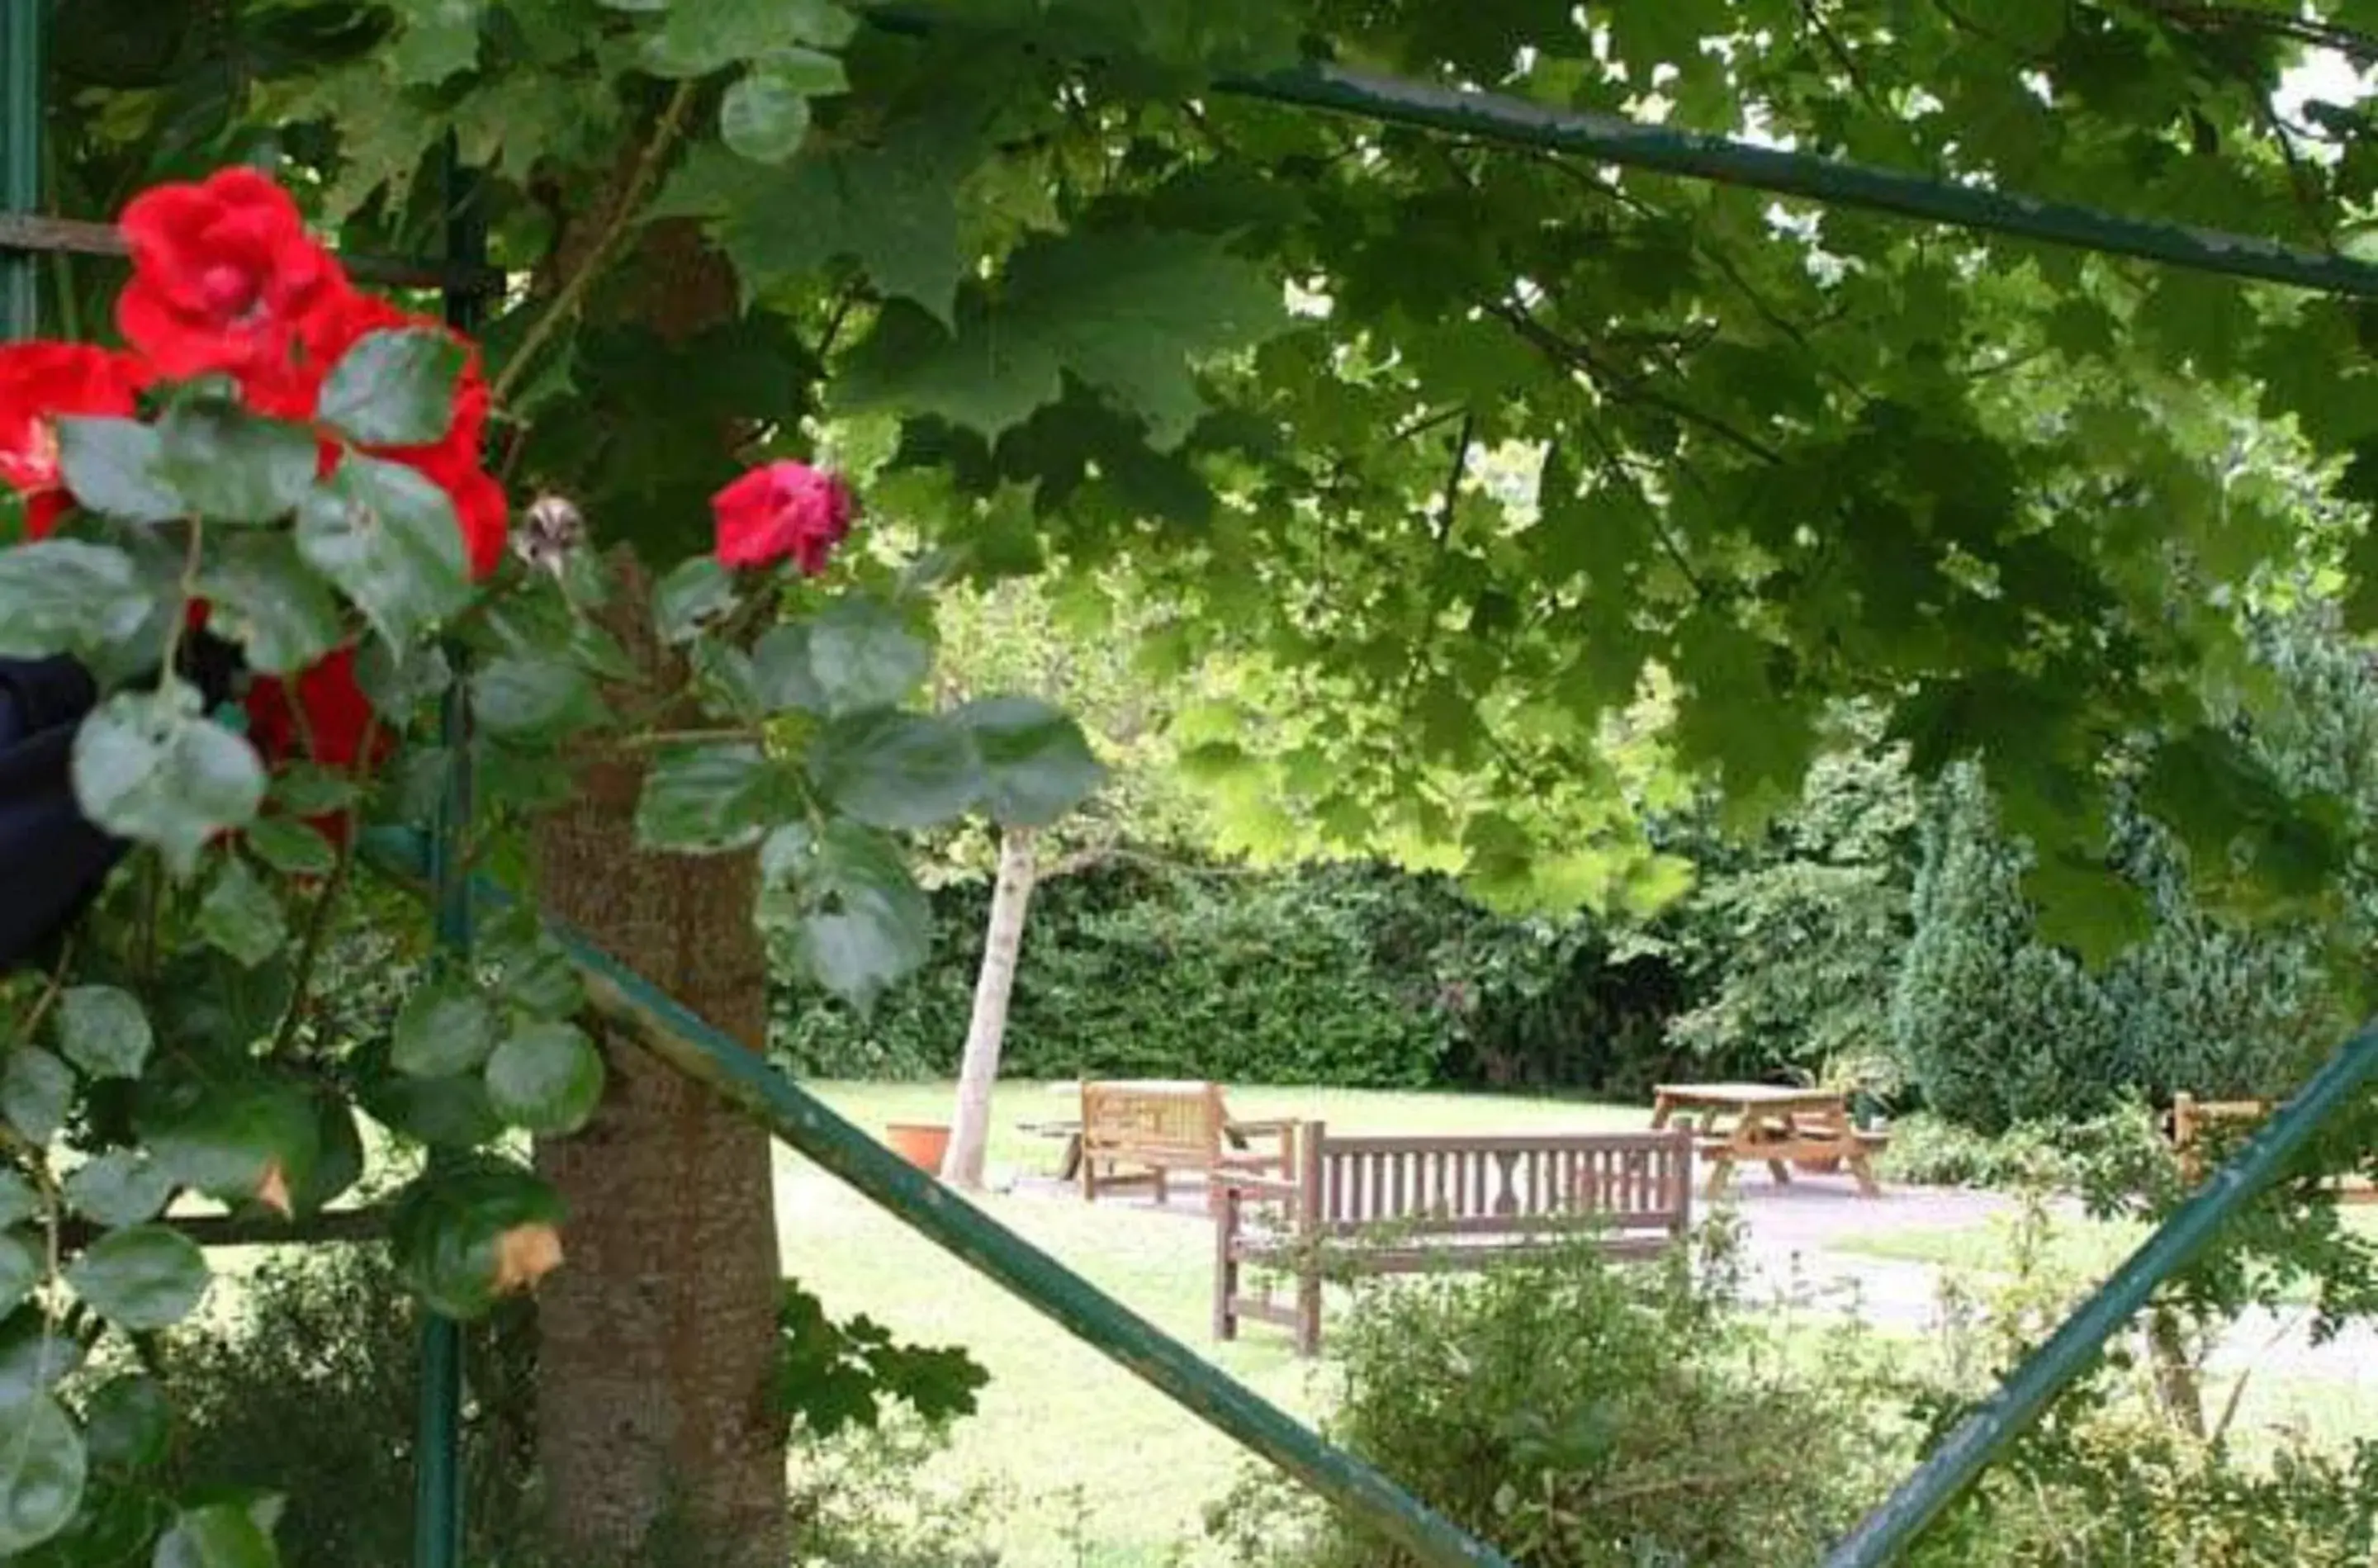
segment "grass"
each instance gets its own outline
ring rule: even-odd
[[[2012,1232],[2006,1220],[1997,1220],[1938,1229],[1846,1234],[1830,1243],[1832,1250],[1872,1257],[1926,1264],[1954,1273],[1984,1276],[2004,1275],[2011,1271]],[[2094,1285],[2109,1275],[2149,1235],[2149,1227],[2139,1221],[2094,1219],[2077,1215],[2059,1215],[2049,1235],[2043,1262],[2052,1273],[2069,1273]],[[2340,1211],[2344,1227],[2378,1242],[2378,1208],[2352,1207]]]
[[[778,1166],[779,1220],[787,1271],[803,1280],[838,1315],[863,1311],[906,1337],[927,1343],[963,1343],[992,1373],[979,1413],[959,1425],[957,1444],[926,1478],[954,1488],[987,1478],[1007,1491],[1000,1545],[1015,1568],[1137,1568],[1227,1561],[1201,1546],[1183,1558],[1167,1555],[1200,1532],[1202,1507],[1228,1489],[1243,1462],[1234,1444],[1060,1328],[788,1152]],[[1231,1346],[1209,1341],[1210,1232],[1194,1188],[1162,1213],[1137,1203],[1083,1203],[1043,1190],[984,1197],[986,1210],[1269,1398],[1310,1420],[1327,1398],[1318,1364],[1298,1361],[1281,1333],[1255,1326]],[[1604,1130],[1642,1126],[1644,1109],[1494,1096],[1322,1090],[1232,1089],[1231,1109],[1248,1118],[1304,1116],[1353,1131]],[[1050,1171],[1058,1145],[1015,1131],[1015,1122],[1068,1117],[1071,1100],[1046,1084],[1002,1083],[993,1107],[992,1172]],[[837,1110],[878,1134],[888,1121],[947,1119],[949,1086],[823,1083],[811,1085]]]

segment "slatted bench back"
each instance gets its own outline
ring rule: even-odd
[[[1086,1081],[1081,1087],[1083,1145],[1086,1154],[1119,1154],[1135,1162],[1204,1169],[1213,1164],[1219,1152],[1225,1118],[1219,1085],[1206,1081]]]
[[[1692,1171],[1689,1138],[1678,1133],[1332,1136],[1321,1123],[1307,1123],[1298,1131],[1299,1184],[1310,1192],[1303,1218],[1307,1234],[1349,1235],[1387,1224],[1411,1233],[1449,1236],[1508,1234],[1575,1221],[1619,1230],[1681,1230],[1689,1213]]]

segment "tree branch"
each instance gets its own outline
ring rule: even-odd
[[[1616,388],[1620,401],[1631,401],[1661,411],[1705,431],[1750,456],[1774,465],[1783,462],[1780,451],[1723,421],[1649,387],[1640,377],[1628,377],[1600,360],[1591,346],[1554,332],[1516,302],[1499,301],[1484,305],[1486,312],[1507,322],[1520,337],[1547,354],[1588,374],[1607,395]]]
[[[490,402],[500,407],[548,341],[580,308],[594,281],[624,240],[678,138],[695,95],[697,83],[690,79],[679,84],[665,107],[648,144],[607,219],[605,228],[529,329],[491,389]]]

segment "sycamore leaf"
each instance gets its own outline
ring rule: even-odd
[[[837,257],[851,257],[886,296],[912,301],[945,325],[955,320],[955,299],[969,258],[960,244],[958,186],[984,155],[980,125],[954,114],[934,114],[895,123],[869,146],[820,148],[813,142],[783,167],[764,167],[723,148],[695,150],[656,203],[656,214],[704,217],[738,270],[746,296],[757,295],[780,283],[811,276]]]
[[[1153,445],[1170,449],[1184,437],[1204,406],[1194,379],[1192,362],[1229,348],[1248,345],[1281,329],[1288,322],[1279,285],[1261,269],[1231,255],[1212,236],[1138,232],[1077,234],[1034,242],[1016,254],[997,291],[968,290],[960,301],[954,332],[944,330],[919,310],[894,305],[853,353],[841,391],[847,408],[934,414],[994,437],[1063,395],[1064,376],[1075,377],[1146,424]]]

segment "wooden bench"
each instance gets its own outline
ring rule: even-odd
[[[2181,1094],[2174,1097],[2168,1123],[2168,1135],[2185,1179],[2193,1185],[2205,1176],[2204,1144],[2210,1140],[2224,1145],[2234,1143],[2272,1113],[2277,1102],[2269,1099],[2201,1100],[2192,1095]],[[2339,1203],[2378,1203],[2378,1189],[2364,1178],[2340,1175],[2330,1183]]]
[[[1291,1328],[1299,1355],[1314,1355],[1320,1345],[1324,1275],[1475,1267],[1547,1241],[1591,1233],[1608,1254],[1622,1257],[1656,1256],[1687,1233],[1690,1216],[1694,1144],[1687,1130],[1612,1134],[1403,1135],[1331,1136],[1320,1121],[1298,1124],[1289,1143],[1293,1174],[1286,1179],[1229,1170],[1219,1172],[1212,1328],[1216,1339],[1234,1339],[1243,1317]],[[1248,1269],[1293,1278],[1292,1302],[1241,1289]]]
[[[1168,1201],[1170,1176],[1184,1171],[1211,1179],[1221,1169],[1284,1175],[1290,1121],[1245,1121],[1229,1117],[1219,1084],[1200,1081],[1087,1081],[1080,1085],[1080,1140],[1077,1172],[1085,1200],[1094,1202],[1102,1190],[1151,1186],[1159,1204]]]

